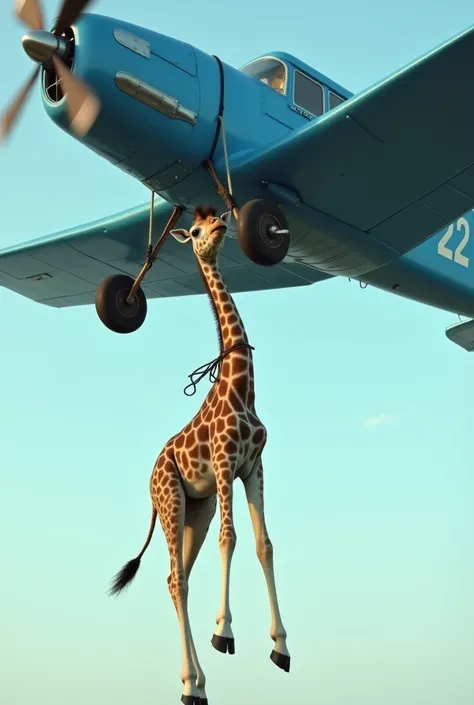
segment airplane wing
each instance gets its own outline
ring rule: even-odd
[[[265,149],[231,165],[235,192],[247,193],[248,184],[266,182],[284,186],[296,192],[302,203],[372,236],[401,253],[407,252],[474,206],[474,93],[471,88],[474,63],[474,26],[394,74],[270,145]]]
[[[145,204],[84,226],[51,235],[0,251],[0,285],[35,301],[54,307],[68,307],[94,303],[96,287],[104,277],[116,273],[126,273],[136,277],[143,263],[148,241],[149,204]],[[308,266],[290,263],[264,269],[250,262],[241,250],[237,240],[227,238],[219,261],[231,292],[238,292],[308,285],[331,277]],[[181,245],[173,238],[169,237],[160,252],[159,258],[145,277],[143,288],[148,298],[171,297],[205,293],[191,248]],[[154,212],[154,243],[162,231],[173,209],[166,201],[157,200]],[[191,225],[190,216],[183,214],[180,221],[185,228]]]

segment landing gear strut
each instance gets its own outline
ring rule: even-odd
[[[153,216],[154,194],[153,192],[150,213],[150,236],[146,260],[136,279],[122,274],[112,275],[103,280],[97,288],[95,302],[97,314],[104,325],[114,332],[126,334],[136,331],[144,322],[147,312],[147,306],[146,297],[141,287],[141,282],[155,261],[162,246],[169,232],[174,226],[184,210],[181,206],[175,206],[171,216],[154,248],[151,243]]]
[[[290,243],[290,234],[285,216],[279,206],[272,202],[261,199],[255,199],[247,202],[239,209],[228,189],[222,184],[212,163],[208,161],[206,165],[209,172],[216,185],[217,192],[223,199],[228,209],[233,214],[237,224],[237,236],[240,246],[249,259],[258,265],[267,266],[273,266],[282,262],[287,255]]]

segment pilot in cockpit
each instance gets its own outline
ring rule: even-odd
[[[276,91],[280,93],[284,92],[285,75],[285,71],[283,65],[279,64],[272,73],[269,77],[268,81],[268,85]]]
[[[279,93],[284,93],[285,75],[285,70],[283,65],[279,64],[273,70],[269,72],[263,77],[260,80],[274,90]]]

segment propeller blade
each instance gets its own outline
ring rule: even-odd
[[[73,24],[84,10],[93,0],[63,0],[63,2],[56,25],[53,33],[57,36],[60,36],[64,31],[67,28]]]
[[[15,0],[14,6],[14,10],[16,17],[32,30],[44,30],[43,12],[39,0]]]
[[[8,136],[24,105],[28,97],[41,68],[38,66],[31,75],[21,90],[15,98],[7,110],[0,119],[0,141],[3,141]]]
[[[68,103],[68,111],[72,130],[79,136],[85,136],[92,126],[95,121],[100,109],[100,104],[98,99],[82,81],[75,77],[55,52],[52,57],[55,69],[62,82],[63,91],[66,95]]]

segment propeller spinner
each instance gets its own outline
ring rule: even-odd
[[[59,38],[52,33],[42,30],[34,30],[25,34],[22,38],[22,43],[24,51],[33,61],[44,64],[50,60],[54,52],[58,53],[61,57],[65,56],[67,49],[67,43],[63,38]]]
[[[79,136],[85,136],[95,121],[100,109],[99,101],[89,88],[72,73],[63,61],[68,49],[67,40],[60,35],[74,22],[93,0],[64,0],[54,30],[50,32],[44,30],[43,12],[38,0],[15,0],[14,13],[30,30],[22,37],[22,45],[27,55],[39,65],[30,76],[0,120],[0,140],[5,140],[12,130],[29,95],[42,66],[53,66],[61,82],[68,104],[68,112],[71,129]]]

